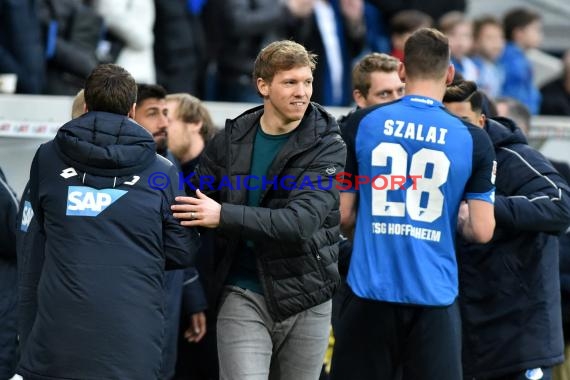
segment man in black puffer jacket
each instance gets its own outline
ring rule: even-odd
[[[233,120],[228,120],[224,132],[216,136],[206,148],[191,184],[205,192],[196,191],[197,198],[189,197],[179,200],[186,205],[173,206],[175,217],[183,219],[183,225],[216,228],[218,243],[216,262],[215,289],[210,289],[214,303],[219,302],[217,337],[221,379],[283,378],[301,380],[318,378],[328,340],[331,309],[331,298],[340,281],[337,267],[339,232],[339,195],[334,176],[343,170],[347,152],[335,119],[319,106],[310,102],[315,58],[300,45],[291,41],[278,41],[267,46],[259,53],[254,69],[258,92],[263,98],[264,105],[245,112]]]
[[[487,119],[482,115],[483,96],[472,82],[461,82],[447,90],[444,103],[451,112],[468,119],[486,130],[494,144],[497,160],[495,213],[496,227],[492,240],[486,244],[470,244],[458,238],[457,250],[460,273],[460,300],[463,329],[463,367],[465,379],[536,379],[551,380],[551,366],[563,361],[563,341],[560,298],[558,234],[566,229],[570,222],[570,188],[544,156],[529,146],[522,132],[511,120],[503,118]]]
[[[155,380],[159,378],[164,335],[164,267],[183,267],[192,264],[197,247],[197,233],[192,229],[183,228],[168,209],[177,194],[182,194],[174,182],[165,182],[166,175],[176,179],[176,170],[172,164],[155,153],[156,147],[151,135],[127,116],[133,116],[137,90],[133,77],[117,65],[101,65],[90,74],[85,87],[85,99],[88,112],[64,125],[53,140],[39,147],[32,164],[27,196],[33,214],[22,218],[21,226],[28,226],[19,254],[30,269],[22,268],[20,289],[38,288],[36,292],[28,292],[23,300],[32,306],[19,308],[24,312],[36,309],[35,317],[21,316],[31,330],[22,334],[25,339],[18,373],[27,379],[86,379]],[[43,261],[39,278],[22,274],[38,273],[36,260]],[[35,244],[45,238],[45,245]]]

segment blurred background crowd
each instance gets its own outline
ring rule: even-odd
[[[75,95],[82,87],[87,74],[100,62],[113,62],[125,67],[139,83],[160,84],[170,93],[188,92],[203,100],[239,102],[259,102],[258,97],[251,83],[251,68],[257,52],[270,41],[287,38],[299,42],[319,56],[313,100],[326,106],[351,106],[350,74],[354,62],[368,52],[384,52],[403,60],[402,47],[407,37],[416,29],[427,26],[437,27],[450,37],[454,65],[466,79],[473,80],[491,97],[509,97],[521,102],[531,114],[570,115],[570,63],[570,54],[565,54],[564,47],[545,44],[543,38],[544,12],[563,17],[570,9],[560,1],[507,1],[495,5],[489,1],[470,2],[462,0],[124,0],[0,0],[0,72],[3,92],[30,94]]]

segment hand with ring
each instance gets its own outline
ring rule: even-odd
[[[176,197],[176,204],[172,205],[171,208],[174,217],[180,220],[181,225],[189,227],[195,227],[199,226],[209,228],[214,228],[219,227],[221,210],[221,204],[210,198],[204,194],[198,189],[196,192],[196,197],[186,197],[182,196]],[[196,218],[197,214],[199,214],[200,218]]]

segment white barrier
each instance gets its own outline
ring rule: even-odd
[[[33,155],[40,144],[53,138],[58,128],[70,119],[72,97],[60,96],[14,95],[0,95],[0,168],[4,171],[9,183],[19,195],[23,190],[29,175],[29,169]],[[570,161],[570,117],[554,117],[540,116],[533,119],[531,134],[531,139],[539,145],[542,152],[548,157],[563,161]],[[227,118],[233,118],[255,105],[248,103],[204,102],[211,114],[214,122],[219,127],[223,126]],[[327,110],[336,117],[347,114],[350,108],[327,107]]]

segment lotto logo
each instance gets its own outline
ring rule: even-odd
[[[68,186],[68,193],[66,215],[71,216],[77,216],[96,217],[107,208],[124,195],[127,191],[112,189],[104,189],[98,190],[93,188],[82,186]]]
[[[27,232],[30,223],[34,215],[34,214],[33,210],[29,201],[25,201],[24,203],[24,207],[22,213],[22,219],[20,228],[22,232]]]

